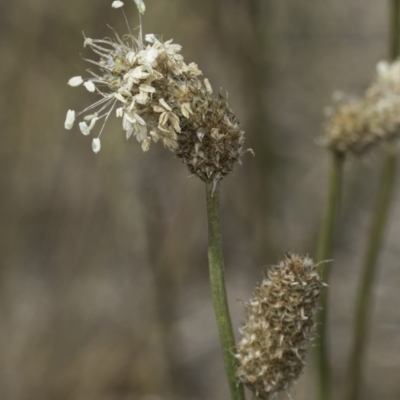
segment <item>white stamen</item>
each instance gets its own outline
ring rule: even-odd
[[[95,117],[91,120],[91,122],[89,126],[89,127],[90,132],[93,128],[95,124],[100,118],[96,117]]]
[[[124,9],[122,9],[122,11],[125,21],[128,31],[130,36],[132,37],[132,35],[130,27],[128,20],[124,11]],[[133,37],[132,39],[132,45],[134,42]]]
[[[123,115],[123,108],[121,107],[119,108],[117,108],[116,111],[116,117],[122,117]]]
[[[98,137],[100,137],[104,129],[106,123],[111,113],[114,108],[117,101],[115,99],[114,102],[111,107],[106,116],[103,124]]]
[[[125,4],[121,1],[117,0],[112,3],[112,8],[115,8],[116,9],[121,7]]]
[[[96,113],[98,114],[100,113],[108,107],[109,107],[110,103],[114,100],[112,99],[111,99],[105,103]],[[101,116],[102,118],[105,114]]]
[[[94,138],[92,142],[92,148],[95,153],[98,153],[100,151],[101,147],[101,143],[99,138]]]
[[[70,130],[73,126],[75,119],[75,111],[73,110],[68,110],[66,117],[65,124],[64,123],[65,129]]]
[[[84,47],[88,46],[86,45],[91,45],[93,44],[93,40],[90,38],[85,38],[84,43]]]
[[[110,97],[105,97],[103,98],[89,106],[83,110],[76,114],[76,116],[80,116],[79,115],[96,107],[105,102],[108,103],[112,100]]]
[[[91,81],[84,82],[84,84],[85,87],[88,91],[93,93],[95,90],[95,86],[93,82]]]
[[[145,37],[145,41],[150,43],[154,43],[157,40],[154,34],[146,34]]]
[[[85,135],[85,136],[90,134],[90,129],[87,125],[86,122],[83,121],[79,123],[79,127],[83,135]]]
[[[141,14],[144,14],[145,10],[145,5],[143,1],[144,0],[134,0],[138,9]]]
[[[84,117],[84,121],[88,121],[87,122],[92,120],[94,118],[98,116],[98,115],[97,111],[96,113],[89,115],[88,115]]]
[[[68,85],[75,87],[81,85],[83,82],[83,80],[81,76],[74,76],[76,77],[72,77],[68,82]]]

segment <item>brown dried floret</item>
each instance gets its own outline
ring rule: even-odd
[[[291,384],[297,379],[304,369],[305,365],[305,360],[310,343],[314,339],[315,324],[314,317],[318,309],[317,302],[324,286],[316,270],[316,266],[310,258],[288,253],[280,264],[269,269],[267,276],[255,290],[251,299],[245,304],[247,316],[244,326],[240,329],[241,337],[237,347],[238,371],[238,379],[256,393],[260,398],[270,399],[281,392],[287,392]]]
[[[191,98],[187,99],[193,112],[190,118],[183,119],[181,125],[182,129],[178,136],[178,148],[175,153],[184,161],[190,171],[206,182],[217,182],[233,170],[234,164],[240,160],[244,139],[244,132],[240,129],[239,122],[221,95],[214,96],[204,83],[191,89]]]

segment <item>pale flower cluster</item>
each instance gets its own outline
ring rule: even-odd
[[[270,399],[282,392],[288,393],[291,384],[295,382],[304,369],[307,352],[314,337],[315,323],[314,318],[318,309],[317,302],[324,285],[321,281],[315,265],[310,258],[289,253],[280,264],[269,269],[266,277],[255,290],[251,299],[245,304],[247,316],[244,326],[240,329],[240,339],[237,346],[238,374],[239,380],[253,391],[259,398]]]
[[[353,98],[341,96],[329,113],[323,143],[338,153],[361,155],[380,144],[384,144],[399,138],[400,134],[400,61],[390,63],[383,61],[377,64],[377,77],[361,98]]]
[[[180,132],[179,117],[173,112],[171,107],[163,97],[166,93],[164,79],[166,70],[171,70],[177,75],[189,75],[196,76],[201,74],[195,64],[186,65],[180,53],[181,46],[168,41],[164,43],[158,40],[154,35],[150,34],[145,37],[146,45],[135,38],[125,38],[132,43],[125,42],[117,36],[116,40],[106,39],[100,40],[85,38],[84,47],[89,46],[96,54],[100,55],[100,61],[87,60],[101,69],[102,75],[89,71],[93,77],[84,80],[80,75],[70,79],[68,85],[75,87],[83,84],[89,92],[95,92],[101,96],[99,100],[81,112],[76,113],[72,110],[68,111],[65,123],[65,129],[71,129],[76,117],[82,114],[88,113],[79,124],[79,128],[84,135],[89,135],[99,120],[105,119],[98,137],[93,140],[93,151],[100,151],[100,137],[106,121],[114,109],[117,117],[122,118],[122,126],[128,139],[133,135],[141,144],[144,151],[148,151],[151,140],[156,141],[161,139],[165,146],[173,150],[177,148],[177,133]],[[191,110],[189,104],[181,103],[182,115],[190,116]]]
[[[164,42],[153,34],[146,34],[143,41],[141,30],[138,37],[127,35],[121,38],[115,33],[115,39],[97,39],[85,38],[83,47],[89,47],[100,59],[87,61],[100,70],[95,72],[89,70],[90,78],[75,76],[69,80],[68,84],[73,87],[83,85],[89,92],[97,94],[100,99],[82,111],[77,113],[73,110],[68,110],[65,122],[65,129],[72,129],[76,117],[83,116],[78,126],[84,135],[89,135],[101,123],[99,132],[92,142],[93,151],[97,153],[101,148],[100,138],[107,120],[114,111],[116,116],[122,119],[122,127],[128,139],[133,136],[140,142],[143,151],[147,151],[151,143],[159,141],[181,158],[191,172],[206,182],[217,182],[233,170],[234,165],[241,159],[244,134],[236,117],[222,96],[214,94],[210,83],[207,79],[201,78],[202,74],[195,63],[186,64],[181,53],[181,46],[169,40]],[[112,4],[113,9],[123,7],[123,1],[115,0]],[[144,10],[141,0],[135,0],[139,10]]]

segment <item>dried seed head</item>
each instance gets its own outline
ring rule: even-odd
[[[100,148],[100,137],[106,121],[115,107],[117,117],[122,117],[122,125],[128,139],[133,135],[141,144],[143,151],[148,151],[151,141],[160,141],[184,161],[190,171],[206,182],[217,182],[233,169],[235,162],[239,160],[242,150],[244,135],[235,116],[222,97],[213,95],[211,85],[208,80],[200,77],[202,73],[195,63],[186,64],[180,52],[182,47],[169,41],[164,42],[153,34],[147,34],[143,43],[141,33],[138,38],[128,35],[122,38],[117,35],[115,39],[105,39],[101,40],[85,38],[84,47],[89,46],[99,57],[99,61],[87,60],[98,67],[100,72],[89,71],[92,77],[87,79],[77,76],[70,79],[68,83],[72,86],[84,85],[88,91],[100,95],[100,100],[75,115],[77,117],[98,107],[95,116],[96,120],[105,119],[93,149],[98,152]],[[81,122],[79,126],[83,134],[89,135],[94,125]],[[70,130],[74,121],[70,110],[65,125]],[[144,3],[140,0],[135,0],[140,12],[144,11]],[[113,1],[112,8],[118,8],[124,6],[121,1]],[[83,117],[86,122],[88,117]]]
[[[280,264],[269,269],[267,276],[255,290],[251,299],[245,304],[247,316],[244,326],[240,329],[241,337],[237,347],[238,371],[238,379],[256,393],[260,398],[270,399],[281,392],[287,392],[290,386],[299,376],[304,369],[307,350],[314,337],[315,322],[314,317],[318,309],[317,301],[323,287],[320,277],[316,270],[316,266],[310,258],[288,253],[285,258]]]
[[[234,165],[239,160],[242,153],[244,134],[235,115],[231,110],[223,97],[213,95],[210,90],[211,84],[197,80],[196,85],[190,88],[190,94],[185,96],[181,121],[181,131],[178,135],[178,146],[176,153],[184,162],[190,171],[206,182],[217,182],[233,170]],[[190,110],[186,114],[185,109]]]
[[[333,150],[344,154],[363,155],[369,150],[377,146],[399,138],[400,134],[400,60],[393,63],[381,62],[377,65],[377,78],[367,90],[362,98],[349,98],[342,95],[328,117],[323,143]]]

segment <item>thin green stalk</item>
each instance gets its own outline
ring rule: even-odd
[[[390,14],[390,26],[389,49],[389,56],[391,60],[395,60],[399,56],[400,40],[400,0],[390,0],[391,5]]]
[[[235,342],[228,305],[224,274],[224,262],[222,249],[221,226],[219,200],[219,187],[214,187],[212,183],[207,183],[206,188],[208,227],[208,253],[210,280],[213,300],[222,349],[223,356],[232,400],[245,400],[243,385],[238,383],[236,372],[237,368],[236,359],[234,358]]]
[[[363,355],[365,350],[367,338],[367,323],[370,307],[372,289],[376,273],[377,262],[385,228],[392,196],[395,178],[395,171],[396,159],[394,155],[389,155],[385,161],[382,173],[382,180],[375,212],[372,223],[365,260],[363,275],[361,284],[358,293],[354,331],[353,346],[351,353],[349,365],[348,400],[354,400],[359,399],[363,367]]]
[[[367,339],[368,318],[370,309],[373,284],[375,279],[380,249],[386,229],[395,181],[396,165],[397,163],[396,156],[393,152],[389,152],[385,157],[382,171],[379,191],[368,240],[360,286],[357,293],[357,297],[352,348],[350,353],[348,391],[347,396],[347,400],[358,400],[360,397],[360,392],[363,368],[363,362]],[[396,59],[399,54],[400,42],[400,0],[390,0],[391,4],[390,17],[389,55],[392,60]]]
[[[333,151],[332,158],[326,207],[322,225],[317,254],[317,262],[329,261],[332,257],[333,246],[334,242],[334,236],[341,194],[343,175],[344,156]],[[327,290],[321,296],[321,305],[322,309],[318,314],[317,337],[317,369],[319,388],[319,400],[327,400],[330,398],[330,376],[329,367],[328,344],[327,319],[328,314],[327,305],[328,301]],[[323,282],[327,283],[329,278],[330,267],[325,264],[321,266]]]

